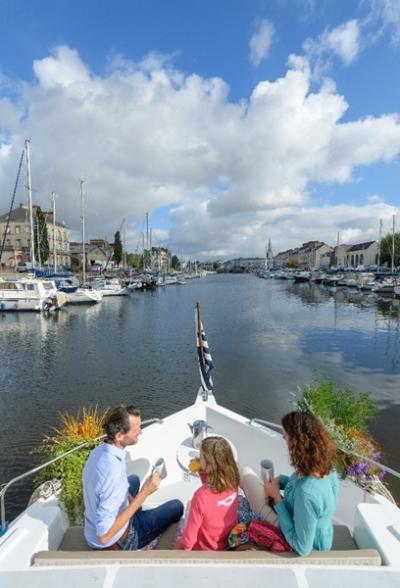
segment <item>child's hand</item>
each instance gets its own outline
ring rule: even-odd
[[[197,473],[200,472],[201,469],[200,460],[199,458],[195,458],[191,459],[188,466],[189,470],[193,473]]]

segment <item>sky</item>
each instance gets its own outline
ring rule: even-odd
[[[128,252],[141,251],[147,211],[154,245],[167,246],[180,257],[207,260],[252,256],[263,257],[269,238],[275,253],[315,239],[331,244],[354,243],[377,239],[380,219],[388,233],[400,205],[400,0],[0,0],[0,214],[9,209],[25,139],[30,139],[33,198],[44,209],[50,209],[50,192],[57,192],[57,217],[69,225],[72,240],[80,240],[80,178],[85,178],[86,237],[112,239],[122,225]],[[25,177],[17,187],[15,204],[27,201]]]

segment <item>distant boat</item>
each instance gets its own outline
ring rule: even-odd
[[[67,301],[67,297],[65,293],[57,291],[54,282],[47,280],[40,280],[32,277],[28,277],[18,280],[0,280],[0,311],[28,311],[45,312],[57,310],[63,306]]]

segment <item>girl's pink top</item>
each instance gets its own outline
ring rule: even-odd
[[[191,503],[188,519],[180,544],[181,549],[188,550],[225,550],[228,546],[227,540],[230,532],[237,523],[238,505],[238,489],[229,489],[219,493],[214,491],[205,484],[205,476],[201,475],[203,485],[194,494]]]

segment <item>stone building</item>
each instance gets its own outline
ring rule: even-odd
[[[9,223],[5,243],[5,247],[2,258],[2,265],[12,268],[16,267],[18,263],[30,261],[31,234],[29,218],[29,211],[28,206],[24,204],[20,204],[20,206],[11,211],[10,216],[6,213],[0,216],[0,228],[1,244],[5,234],[8,218],[9,216]],[[45,219],[47,231],[49,248],[49,257],[46,261],[46,265],[53,266],[54,264],[53,254],[54,250],[54,239],[56,244],[57,265],[67,267],[71,266],[69,244],[69,230],[63,222],[56,220],[55,227],[55,234],[53,231],[53,217],[52,212],[43,211]],[[36,213],[37,205],[33,205],[33,216],[35,219]]]
[[[378,248],[379,246],[377,241],[371,241],[352,245],[347,247],[346,254],[346,267],[356,268],[361,266],[365,268],[376,266],[378,263]]]
[[[151,247],[151,267],[152,271],[157,272],[168,272],[171,267],[171,252],[167,248],[161,247]]]

